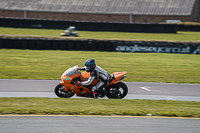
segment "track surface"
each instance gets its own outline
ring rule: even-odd
[[[124,133],[198,133],[200,130],[200,119],[166,118],[160,118],[138,117],[112,117],[80,116],[0,116],[0,130],[3,133],[58,133],[62,132],[71,133]]]
[[[200,101],[200,84],[184,84],[166,83],[162,83],[130,82],[125,82],[127,85],[129,89],[128,95],[124,98],[127,99],[143,99],[164,100],[172,100],[191,101]],[[57,98],[57,97],[54,93],[54,87],[58,84],[59,84],[60,80],[29,80],[7,79],[0,79],[0,97],[42,97]]]
[[[45,133],[66,132],[81,133],[85,132],[92,133],[100,133],[104,132],[111,133],[128,133],[132,132],[139,133],[137,132],[146,133],[196,133],[200,131],[200,119],[176,118],[163,118],[141,117],[111,117],[89,116],[8,116],[2,115],[4,116],[0,116],[0,132],[7,133],[15,132],[16,133],[36,133],[40,132]],[[167,100],[175,100],[196,101],[200,101],[200,85],[196,84],[175,84],[153,83],[124,82],[129,86],[129,92],[125,99],[144,99]],[[45,97],[56,98],[54,92],[54,88],[59,82],[59,80],[30,80],[0,79],[0,97]]]

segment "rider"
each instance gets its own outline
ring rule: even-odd
[[[90,76],[88,80],[83,82],[78,81],[77,80],[76,85],[80,86],[79,85],[87,86],[91,84],[94,79],[98,79],[99,81],[96,85],[92,87],[92,89],[93,95],[96,99],[98,96],[103,97],[105,96],[105,94],[103,90],[103,88],[105,88],[109,83],[110,78],[110,74],[106,71],[101,68],[102,67],[97,66],[94,59],[88,59],[90,60],[86,60],[85,65],[85,67],[79,68],[77,69],[82,70],[87,70],[85,71],[90,72]]]

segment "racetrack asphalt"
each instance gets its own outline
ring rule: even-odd
[[[188,84],[166,83],[162,83],[140,82],[125,82],[127,85],[129,89],[128,95],[124,98],[127,99],[141,99],[162,100],[171,100],[190,101],[200,101],[200,84]],[[0,79],[0,97],[42,97],[57,98],[57,97],[54,93],[54,87],[58,84],[59,84],[60,80],[32,80],[10,79]],[[77,96],[72,97],[77,99]]]
[[[147,133],[196,133],[200,131],[200,119],[192,118],[175,118],[153,117],[136,117],[128,116],[124,117],[116,116],[79,116],[57,115],[0,115],[0,132],[7,133],[15,132],[16,133],[49,133],[62,132],[85,133],[83,132],[92,133]],[[124,99],[143,99],[166,100],[171,100],[194,101],[200,101],[200,84],[185,84],[163,83],[155,83],[133,82],[125,82],[129,89],[128,95]],[[54,87],[61,81],[57,80],[29,80],[7,79],[0,79],[0,97],[41,97],[58,98],[54,93]]]
[[[126,133],[198,133],[200,130],[200,119],[186,118],[164,118],[160,117],[156,118],[152,117],[131,117],[109,116],[104,117],[100,116],[61,116],[63,115],[57,116],[50,116],[46,115],[40,116],[31,116],[19,115],[17,116],[0,116],[0,130],[3,133],[56,133],[60,132],[73,133]]]

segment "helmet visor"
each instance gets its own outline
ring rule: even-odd
[[[91,64],[91,62],[88,62],[84,65],[87,66],[89,67]]]

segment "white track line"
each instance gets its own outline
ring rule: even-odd
[[[139,87],[142,89],[147,91],[151,91],[151,90],[147,88],[152,88],[147,86],[146,86],[144,87]]]
[[[170,97],[166,97],[170,100],[176,100]]]

